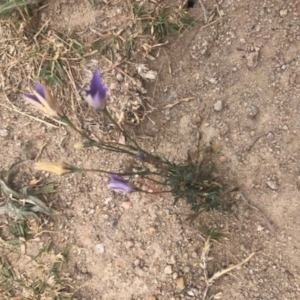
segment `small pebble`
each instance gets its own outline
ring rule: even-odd
[[[129,201],[126,201],[122,202],[121,206],[126,210],[128,210],[132,205],[133,204]]]
[[[172,274],[172,266],[168,265],[164,268],[164,274],[168,275]]]
[[[176,285],[179,290],[183,290],[185,287],[185,283],[183,278],[181,277],[176,280]]]
[[[227,159],[226,157],[222,155],[222,156],[219,157],[219,161],[222,163],[224,163],[228,160]],[[195,252],[193,253],[196,253],[196,257],[197,257],[197,253]],[[193,254],[192,255],[193,257]]]
[[[120,82],[123,81],[123,77],[121,73],[119,73],[116,75],[116,79]]]
[[[149,234],[152,235],[156,232],[155,228],[153,227],[149,227],[148,230]]]
[[[282,128],[284,128],[282,129],[286,131],[290,129],[289,128],[286,124],[285,125],[284,124]]]
[[[157,297],[155,296],[151,296],[146,299],[148,300],[157,300]]]
[[[8,135],[8,130],[5,129],[1,129],[0,132],[0,136],[3,137],[7,137]]]
[[[279,189],[278,188],[278,183],[275,181],[270,181],[272,180],[268,181],[267,180],[267,185],[270,189],[275,190]]]
[[[223,108],[223,104],[221,100],[218,100],[214,105],[214,110],[219,112],[222,111]]]
[[[101,253],[102,255],[105,251],[103,243],[100,243],[96,245],[96,249],[97,253],[101,255]]]
[[[214,78],[212,78],[208,80],[213,84],[216,84],[217,82],[218,81]]]
[[[275,138],[275,136],[273,132],[268,132],[266,137],[269,142],[273,141]]]
[[[172,277],[174,280],[178,278],[178,273],[176,272],[174,272],[172,276]]]
[[[251,105],[246,108],[246,113],[247,113],[249,117],[254,118],[256,117],[259,111],[258,107],[254,105]]]
[[[190,268],[191,267],[187,266],[186,267],[185,266],[183,270],[184,272],[185,273],[189,273],[190,272]]]
[[[140,260],[138,259],[137,258],[134,262],[135,267],[136,266],[139,266],[140,264]]]
[[[287,16],[288,11],[286,10],[288,9],[282,9],[284,10],[280,10],[279,15],[280,13],[280,17],[282,17],[282,18]]]

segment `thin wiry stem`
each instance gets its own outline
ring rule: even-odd
[[[95,172],[109,174],[113,174],[119,176],[123,176],[138,175],[142,176],[143,175],[148,175],[152,174],[157,175],[162,175],[156,172],[151,172],[147,170],[146,171],[136,172],[126,172],[120,173],[112,171],[109,171],[101,169],[91,169],[72,167],[71,169],[71,172],[77,173],[90,172]]]

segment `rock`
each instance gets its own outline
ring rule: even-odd
[[[274,140],[275,138],[275,136],[273,132],[268,132],[266,136],[267,140],[270,142]]]
[[[217,80],[214,78],[210,78],[209,81],[210,83],[215,84],[217,83]]]
[[[172,276],[175,281],[178,277],[178,273],[176,272],[174,272]]]
[[[154,227],[149,227],[148,229],[148,233],[151,235],[153,235],[156,231]]]
[[[226,157],[222,155],[222,156],[219,157],[219,161],[222,163],[224,163],[228,160],[227,159]],[[192,257],[193,257],[196,258],[197,256],[197,254],[196,252],[194,252],[192,253]],[[195,253],[196,255],[195,257],[193,255],[193,254]]]
[[[155,296],[151,296],[146,299],[148,300],[157,300],[157,297]]]
[[[285,125],[284,124],[282,128],[284,129],[282,130],[288,131],[289,129],[289,128],[286,124]]]
[[[0,132],[0,136],[3,137],[7,137],[8,135],[8,130],[5,129],[1,129]]]
[[[270,189],[275,190],[279,189],[278,188],[278,184],[277,181],[271,180],[269,181],[267,181],[267,185]]]
[[[258,107],[254,105],[251,105],[246,108],[246,113],[247,113],[249,117],[254,118],[256,117],[259,111]]]
[[[286,9],[282,9],[284,10],[280,10],[279,14],[281,15],[279,16],[283,18],[287,16],[288,10]]]
[[[184,273],[189,273],[190,271],[190,267],[189,266],[185,266],[183,269]]]
[[[141,261],[138,259],[137,258],[134,262],[135,267],[136,266],[139,266]]]
[[[172,271],[172,266],[171,265],[167,265],[164,269],[164,274],[168,275],[172,274],[173,270]]]
[[[96,252],[101,255],[105,252],[105,249],[103,243],[100,243],[96,245]]]
[[[117,73],[116,78],[119,82],[122,82],[123,80],[123,75],[121,73]]]
[[[196,296],[200,293],[199,292],[196,288],[191,288],[188,292],[187,290],[187,294],[190,296]]]
[[[223,104],[221,100],[218,100],[214,105],[214,110],[219,112],[222,111],[223,108]]]
[[[133,204],[129,201],[125,201],[121,203],[121,206],[126,210],[128,210],[132,205]]]
[[[176,285],[179,290],[183,290],[185,287],[185,283],[183,278],[181,277],[176,280]]]

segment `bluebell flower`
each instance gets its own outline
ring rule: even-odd
[[[90,85],[90,89],[85,91],[85,99],[88,103],[91,106],[96,109],[104,109],[106,106],[106,96],[107,90],[108,89],[103,86],[101,78],[99,72],[96,70],[93,74],[93,76]]]
[[[56,99],[52,96],[47,87],[43,84],[37,83],[34,90],[32,94],[26,93],[24,95],[25,102],[34,106],[45,114],[52,117],[61,117],[64,115],[62,110],[59,104]]]
[[[134,189],[134,187],[132,183],[125,180],[116,175],[112,174],[111,177],[109,184],[108,182],[108,187],[113,191],[125,194],[131,193]]]

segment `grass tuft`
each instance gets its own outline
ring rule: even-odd
[[[174,12],[169,10],[163,7],[152,20],[147,24],[146,28],[150,29],[151,34],[159,41],[170,34],[175,34],[180,33],[184,30],[191,26],[194,20],[188,15],[186,11],[182,10],[178,10]]]
[[[0,17],[9,15],[13,11],[20,8],[23,8],[31,4],[32,4],[33,1],[31,0],[7,0],[6,3],[0,6]]]

